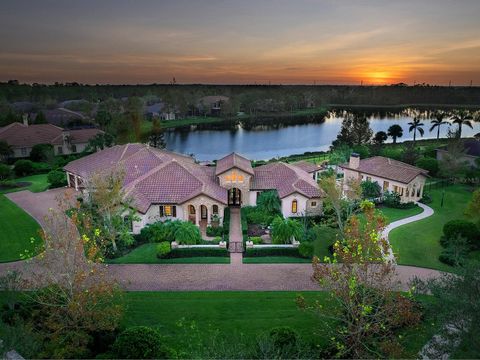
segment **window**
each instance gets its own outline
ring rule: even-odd
[[[386,190],[387,192],[389,187],[389,183],[388,181],[384,181],[383,184],[383,189],[384,193]]]
[[[398,186],[394,185],[393,188],[393,192],[398,193],[399,193],[398,188],[399,190]]]
[[[218,216],[218,205],[213,205],[212,210],[213,214],[217,214]]]
[[[366,180],[369,181],[371,181],[371,177],[369,176],[367,176]]]
[[[71,151],[74,153],[78,152],[77,151],[76,145],[71,145]]]
[[[27,156],[27,148],[21,148],[21,155],[23,156]]]
[[[195,215],[196,211],[195,213],[195,209],[194,205],[189,205],[189,214],[191,215]]]
[[[57,150],[58,154],[63,154],[63,147],[62,146],[58,146]]]
[[[317,202],[316,201],[312,201],[311,203],[311,207],[316,207],[317,206]]]
[[[297,213],[297,210],[298,204],[297,200],[293,200],[292,202],[291,211],[293,213]]]
[[[244,179],[243,175],[239,174],[234,170],[228,175],[226,175],[225,180],[228,182],[243,183]]]
[[[421,188],[420,186],[417,190],[417,197],[420,197],[421,189]]]
[[[176,206],[168,205],[161,205],[163,206],[159,206],[159,211],[160,217],[176,217]]]

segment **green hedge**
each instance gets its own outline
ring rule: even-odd
[[[298,257],[302,257],[299,252],[297,248],[273,248],[267,247],[269,248],[247,248],[245,252],[245,257],[256,257],[277,256],[285,256]]]
[[[225,234],[228,239],[229,232],[230,216],[230,210],[229,208],[225,208],[224,213],[223,226],[224,232],[224,236]]]
[[[177,258],[202,257],[228,257],[229,253],[227,249],[221,248],[176,248],[171,250],[171,252],[167,254],[162,258],[166,259]]]

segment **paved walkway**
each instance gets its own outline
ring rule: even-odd
[[[243,239],[241,225],[241,213],[240,208],[236,207],[232,207],[230,210],[229,240],[230,262],[231,265],[241,265],[243,261]]]
[[[384,230],[382,233],[382,237],[386,239],[389,245],[389,252],[388,259],[395,261],[395,259],[392,248],[391,248],[389,240],[389,234],[392,230],[396,228],[412,222],[418,221],[428,217],[434,214],[434,210],[428,206],[419,202],[416,204],[423,209],[423,212],[419,214],[406,218],[390,223]]]
[[[181,264],[159,265],[134,264],[124,265],[108,265],[109,272],[126,290],[198,290],[290,290],[294,291],[307,290],[319,290],[318,285],[311,280],[312,268],[310,264],[242,264],[242,253],[231,253],[231,265],[217,264]],[[8,194],[7,196],[34,217],[42,225],[49,208],[57,208],[56,198],[64,194],[67,189],[57,189],[41,193],[33,193],[26,191]],[[424,280],[431,277],[438,277],[441,273],[435,270],[406,266],[397,266],[397,278],[401,283],[401,289],[407,289],[409,280],[416,276]],[[231,230],[234,242],[242,241],[239,209],[232,209]],[[26,267],[23,261],[0,264],[0,274],[10,270],[24,271]]]

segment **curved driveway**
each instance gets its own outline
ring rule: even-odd
[[[127,290],[163,291],[168,290],[252,290],[291,290],[295,291],[306,290],[319,290],[318,285],[311,280],[312,269],[310,264],[242,264],[236,263],[231,265],[225,264],[179,264],[157,265],[136,264],[120,265],[108,265],[109,273]],[[41,193],[33,193],[26,191],[9,194],[8,197],[29,213],[42,225],[48,209],[56,207],[56,198],[63,195],[66,189],[58,189]],[[397,279],[401,282],[401,289],[407,289],[409,280],[416,276],[422,279],[440,276],[441,272],[436,270],[407,266],[397,266]],[[0,264],[0,274],[10,270],[24,271],[27,267],[23,261]],[[423,215],[425,212],[404,220],[408,220]],[[403,221],[391,223],[391,226]]]

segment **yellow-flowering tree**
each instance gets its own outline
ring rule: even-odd
[[[414,302],[394,291],[399,289],[395,274],[394,263],[387,260],[389,245],[380,235],[386,224],[384,216],[375,210],[374,204],[368,201],[362,201],[361,206],[364,220],[353,214],[346,224],[344,240],[335,241],[333,257],[324,259],[325,263],[321,263],[318,258],[314,258],[313,265],[314,272],[313,279],[319,283],[322,288],[329,291],[330,299],[330,306],[326,307],[320,304],[308,305],[301,296],[297,301],[302,308],[315,310],[325,321],[322,325],[333,345],[337,356],[358,358],[369,357],[382,357],[399,354],[400,346],[395,337],[394,329],[407,325],[416,324],[420,319],[420,314],[416,311]]]

